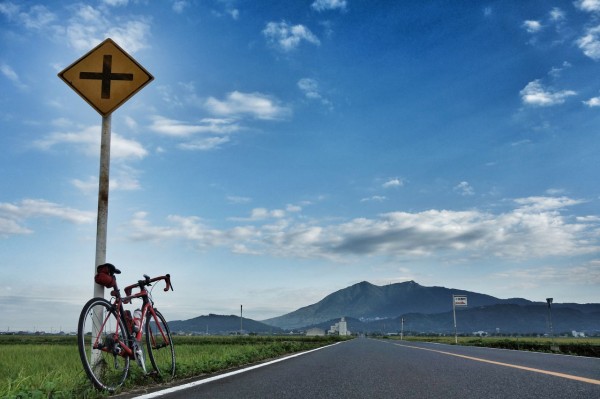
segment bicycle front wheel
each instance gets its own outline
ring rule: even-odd
[[[81,359],[85,371],[89,378],[96,388],[113,392],[122,385],[128,374],[130,360],[128,356],[123,353],[121,343],[127,343],[127,336],[124,324],[118,317],[113,305],[108,301],[102,298],[93,298],[83,307],[78,324],[78,346]]]
[[[146,331],[146,342],[149,357],[154,369],[160,378],[168,380],[174,377],[175,373],[175,354],[174,347],[170,331],[167,323],[162,315],[159,311],[155,310],[156,318],[148,315],[145,327]]]

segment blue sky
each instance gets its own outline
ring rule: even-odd
[[[160,308],[171,321],[210,313],[237,314],[242,303],[245,316],[260,320],[277,316],[315,302],[331,292],[364,280],[378,285],[413,280],[421,284],[460,288],[502,297],[553,298],[558,302],[600,302],[600,214],[599,210],[600,86],[600,0],[552,1],[374,1],[340,0],[272,1],[212,0],[102,0],[87,2],[65,1],[0,1],[0,148],[0,268],[4,285],[0,293],[0,329],[74,330],[82,304],[92,295],[101,117],[56,75],[109,36],[155,76],[155,80],[113,113],[107,260],[122,268],[121,287],[145,274],[172,274],[175,292],[154,295]]]

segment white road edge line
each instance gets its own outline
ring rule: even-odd
[[[161,397],[161,396],[201,385],[239,374],[276,363],[313,352],[339,344],[344,341],[340,341],[333,344],[302,352],[296,353],[289,356],[277,359],[227,373],[208,378],[177,386],[135,397],[135,399],[148,399]]]

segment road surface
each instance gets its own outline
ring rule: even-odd
[[[358,338],[283,361],[209,382],[197,381],[196,386],[156,396],[156,392],[140,398],[160,397],[165,399],[216,398],[410,398],[446,399],[453,398],[545,398],[593,399],[600,398],[600,359],[559,355],[400,341]]]

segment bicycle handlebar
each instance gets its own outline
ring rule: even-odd
[[[165,292],[169,290],[174,290],[170,279],[170,274],[165,274],[167,275],[151,278],[147,275],[144,275],[145,280],[138,280],[138,283],[130,285],[124,288],[126,296],[131,296],[131,293],[134,288],[140,288],[142,291],[146,286],[150,286],[154,282],[164,280],[166,285],[164,289]]]

